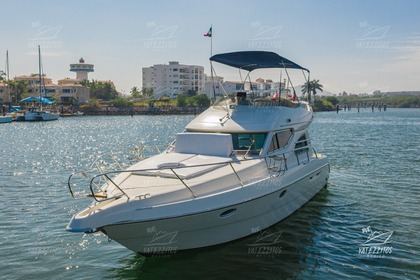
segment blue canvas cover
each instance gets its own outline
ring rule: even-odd
[[[28,97],[24,99],[20,100],[20,102],[31,102],[36,101],[41,102],[45,104],[54,104],[55,102],[51,100],[41,96],[39,97]]]
[[[300,69],[309,72],[309,70],[285,58],[280,56],[274,52],[260,51],[239,51],[241,52],[236,52],[220,54],[215,55],[210,58],[210,61],[214,61],[233,67],[249,71],[252,71],[256,69],[267,68],[285,68]]]

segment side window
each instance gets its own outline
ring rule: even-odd
[[[283,130],[285,131],[281,131],[274,133],[272,138],[268,149],[268,153],[270,153],[282,148],[286,146],[292,134],[292,130]]]

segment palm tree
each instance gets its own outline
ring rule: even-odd
[[[305,94],[307,93],[308,95],[308,101],[310,104],[311,100],[311,94],[313,94],[315,100],[315,95],[317,94],[317,90],[323,91],[322,87],[324,86],[320,84],[319,85],[319,80],[311,80],[313,81],[308,81],[303,85],[302,89],[302,93]]]
[[[139,90],[135,85],[131,90],[130,92],[132,97],[135,98],[139,98],[140,96],[140,92]]]
[[[6,73],[4,71],[0,70],[0,82],[3,81],[7,80],[6,79]]]

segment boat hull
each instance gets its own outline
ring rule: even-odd
[[[49,121],[58,120],[59,116],[58,114],[55,114],[43,112],[27,112],[25,115],[25,121]]]
[[[177,251],[205,247],[235,240],[261,231],[268,227],[273,225],[287,217],[306,203],[322,189],[327,183],[329,172],[329,165],[327,163],[307,173],[308,175],[296,181],[284,186],[277,186],[273,192],[241,203],[218,209],[189,215],[163,219],[104,226],[100,230],[111,238],[127,248],[144,255],[165,254],[171,254]],[[245,188],[264,188],[277,181],[273,180],[266,185],[256,184]]]
[[[8,123],[12,122],[12,117],[10,116],[0,116],[0,123]]]

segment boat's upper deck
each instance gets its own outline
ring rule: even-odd
[[[303,102],[299,103],[286,100],[255,99],[252,102],[247,100],[234,100],[227,98],[220,101],[205,111],[186,126],[186,131],[197,132],[213,132],[230,133],[253,132],[265,132],[274,131],[288,127],[293,127],[298,130],[308,126],[312,119],[312,110],[308,104]]]

